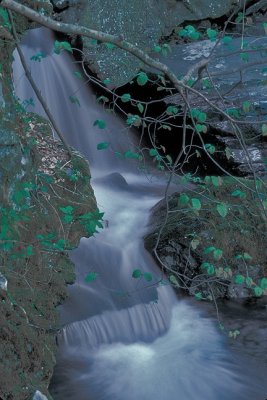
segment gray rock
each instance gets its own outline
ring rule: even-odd
[[[203,89],[200,82],[194,87],[211,100],[213,104],[225,111],[238,110],[238,116],[234,115],[237,119],[241,119],[240,131],[247,146],[247,153],[243,148],[238,137],[234,126],[200,98],[193,94],[189,95],[192,107],[198,108],[207,113],[208,132],[215,145],[219,145],[219,149],[224,151],[227,146],[231,152],[231,160],[223,159],[223,163],[228,165],[228,170],[238,175],[252,176],[253,171],[265,176],[266,172],[265,158],[267,151],[265,138],[261,135],[261,127],[262,123],[256,124],[255,121],[267,121],[267,96],[266,75],[263,62],[266,58],[266,52],[259,50],[255,52],[256,48],[265,48],[267,44],[267,36],[250,36],[243,38],[248,50],[253,51],[247,54],[248,60],[244,61],[240,55],[241,38],[234,38],[229,45],[219,44],[211,58],[208,67],[216,88]],[[161,59],[179,76],[184,76],[195,63],[210,56],[215,42],[208,40],[203,40],[198,42],[174,46],[172,52],[166,59]],[[247,101],[249,105],[249,111],[243,112],[243,105]],[[181,103],[181,99],[177,96],[173,98],[173,103]],[[241,85],[239,69],[244,67]],[[218,90],[223,97],[224,101],[218,97]],[[197,71],[192,77],[197,79]],[[249,163],[246,157],[249,153]],[[254,65],[257,61],[260,65]],[[169,98],[167,102],[172,102]]]
[[[133,44],[146,51],[153,48],[158,42],[162,35],[169,35],[175,27],[186,21],[207,19],[208,18],[217,18],[227,13],[237,4],[236,0],[226,0],[222,1],[208,0],[184,0],[180,1],[172,0],[137,0],[133,1],[123,0],[114,0],[111,2],[108,0],[80,0],[76,1],[72,0],[68,9],[63,11],[60,15],[61,19],[65,22],[77,23],[79,25],[83,25],[93,29],[120,36]],[[120,86],[131,80],[143,66],[141,62],[131,55],[119,49],[110,49],[101,44],[96,45],[90,40],[85,37],[83,41],[84,49],[85,59],[101,79],[110,78],[111,81],[110,86]],[[65,7],[65,3],[60,0],[59,1],[53,0],[54,5],[59,8]]]

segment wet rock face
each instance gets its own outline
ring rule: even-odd
[[[214,88],[211,84],[209,88],[203,86],[204,80],[199,80],[194,87],[209,100],[209,104],[195,94],[189,92],[190,107],[199,109],[206,113],[207,117],[206,125],[208,130],[202,139],[207,143],[212,143],[218,151],[214,153],[214,157],[228,172],[241,176],[251,176],[255,173],[262,175],[266,175],[266,161],[267,151],[266,134],[262,134],[262,125],[267,119],[267,107],[266,70],[263,66],[267,53],[262,50],[266,47],[267,41],[262,24],[255,25],[261,32],[262,36],[248,36],[243,38],[245,46],[243,55],[241,49],[242,43],[240,38],[235,38],[234,34],[230,35],[229,42],[219,44],[210,58],[215,42],[208,40],[174,45],[171,55],[162,60],[179,76],[184,76],[193,65],[203,59],[210,57],[208,71],[213,80]],[[213,104],[241,123],[235,126],[214,108]],[[181,104],[179,97],[174,97],[173,102],[177,104]],[[203,78],[209,81],[208,76],[204,71]],[[191,78],[197,79],[197,71]],[[217,95],[219,91],[221,98]],[[239,72],[242,71],[242,78]]]
[[[67,3],[61,0],[59,1],[54,0],[53,3],[58,10],[65,9],[60,15],[64,22],[77,23],[86,27],[121,36],[133,44],[146,51],[153,48],[158,42],[162,35],[167,35],[171,33],[175,26],[179,25],[185,21],[196,20],[200,20],[208,18],[217,18],[228,13],[236,4],[235,0],[216,1],[212,0],[184,0],[180,1],[172,0],[137,0],[133,1],[123,0],[104,0],[98,1],[90,0],[70,1],[67,9]],[[83,41],[85,57],[91,69],[95,71],[101,79],[109,78],[111,81],[110,85],[114,87],[123,85],[132,79],[143,65],[138,60],[120,49],[110,48],[104,45],[97,45],[85,37]]]

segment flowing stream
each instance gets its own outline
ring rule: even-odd
[[[246,369],[243,362],[229,352],[213,321],[184,300],[178,300],[170,286],[156,284],[162,278],[161,272],[144,248],[142,238],[145,232],[150,210],[164,195],[164,178],[149,179],[137,170],[137,160],[120,160],[114,156],[114,151],[125,151],[135,145],[135,137],[116,116],[105,111],[95,100],[95,96],[88,86],[73,73],[80,69],[69,53],[64,52],[59,55],[53,54],[54,35],[44,27],[27,32],[21,45],[32,74],[68,143],[84,154],[90,163],[92,182],[99,208],[105,212],[105,228],[94,237],[81,239],[79,248],[71,252],[71,259],[75,262],[77,279],[75,284],[69,287],[69,297],[60,310],[62,324],[66,325],[58,338],[59,349],[55,371],[51,386],[51,392],[55,400],[240,400],[265,400],[264,390],[251,368]],[[23,101],[33,98],[36,106],[27,109],[45,115],[26,78],[18,57],[15,51],[13,70],[16,95]],[[132,273],[137,268],[152,275],[152,281],[132,278]],[[96,150],[98,142],[111,142],[108,150]],[[29,59],[40,51],[47,56],[39,62]],[[97,278],[88,284],[84,277],[91,272],[97,272]],[[107,129],[99,129],[93,122],[101,119],[106,121]],[[81,106],[70,101],[70,96],[77,97]]]

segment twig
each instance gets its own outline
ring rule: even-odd
[[[8,12],[10,20],[12,27],[13,35],[15,40],[16,46],[20,59],[22,65],[25,71],[25,74],[28,79],[37,98],[41,104],[46,114],[50,121],[53,128],[65,147],[70,158],[72,157],[70,148],[66,142],[53,116],[40,91],[35,83],[35,82],[28,67],[24,56],[19,44],[19,41],[14,22],[12,14],[10,10],[8,8]]]

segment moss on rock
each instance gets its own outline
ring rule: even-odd
[[[266,295],[267,291],[266,241],[267,229],[266,217],[267,201],[266,183],[259,180],[255,182],[251,180],[239,178],[239,182],[232,178],[212,177],[206,177],[205,182],[198,178],[200,182],[196,189],[186,192],[172,195],[169,201],[169,217],[160,237],[157,252],[169,275],[177,277],[177,283],[199,298],[226,297],[246,297]],[[150,250],[154,247],[160,226],[166,212],[165,204],[163,201],[154,208],[151,220],[150,233],[146,238],[146,246]],[[174,278],[170,279],[175,282]]]

